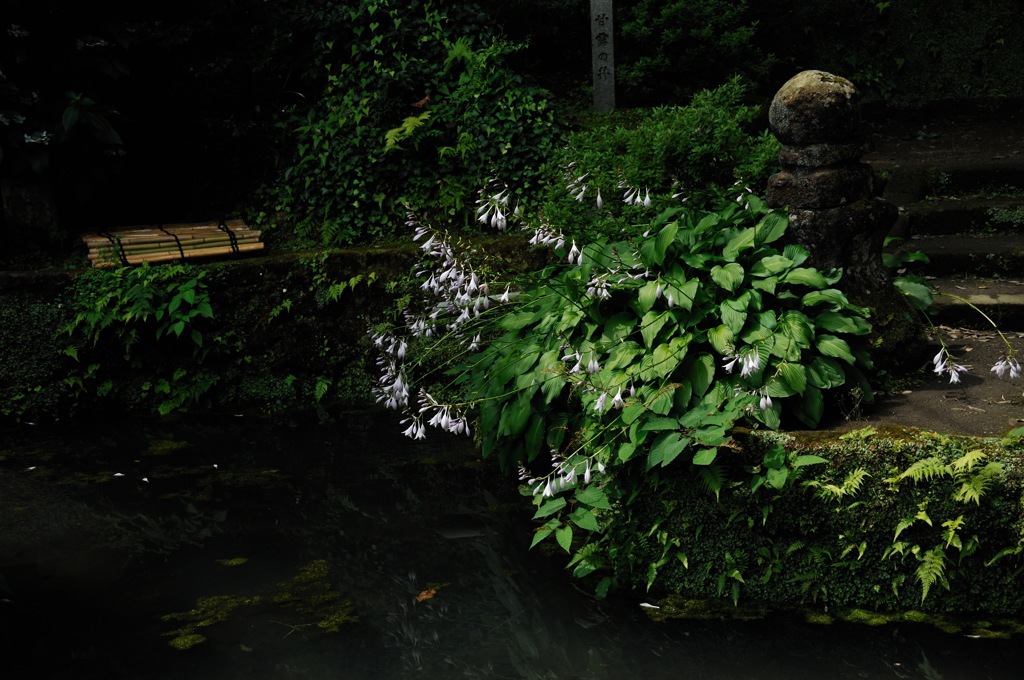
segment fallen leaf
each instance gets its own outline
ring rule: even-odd
[[[436,594],[436,589],[432,588],[427,588],[419,593],[415,598],[415,602],[422,602],[429,599],[433,598]]]

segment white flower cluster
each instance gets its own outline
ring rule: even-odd
[[[404,435],[414,439],[426,439],[426,424],[454,434],[463,434],[469,436],[471,433],[466,415],[459,409],[452,405],[440,403],[424,390],[420,389],[419,397],[420,406],[416,414],[411,414],[403,420],[401,424],[409,424],[403,432]]]
[[[432,259],[433,267],[416,273],[419,278],[426,277],[420,287],[429,298],[431,311],[424,316],[417,317],[411,313],[407,313],[408,324],[415,337],[432,335],[437,326],[447,330],[454,330],[479,315],[490,306],[489,284],[478,277],[471,267],[462,263],[447,238],[438,235],[422,225],[417,225],[413,238],[417,241],[427,236],[420,248]]]
[[[740,377],[747,377],[757,372],[761,367],[761,357],[755,346],[750,347],[740,351],[730,348],[733,352],[724,357],[724,367],[727,373],[732,373],[738,363],[741,369]]]
[[[532,477],[525,468],[520,467],[520,479],[532,488],[532,495],[540,494],[546,497],[551,497],[560,492],[581,484],[589,484],[592,480],[594,475],[604,473],[605,468],[604,464],[594,458],[588,457],[583,461],[575,460],[570,461],[562,457],[556,452],[552,451],[552,459],[553,471],[543,477]]]
[[[376,362],[381,374],[376,385],[371,389],[378,403],[383,402],[388,409],[403,410],[409,406],[409,394],[408,383],[403,372],[403,364],[407,347],[407,342],[385,331],[371,335],[374,344],[378,349],[378,356]]]
[[[1008,378],[1015,379],[1021,375],[1021,365],[1013,355],[1008,357],[1004,356],[998,361],[993,366],[990,370],[996,374],[1000,379],[1004,380]]]
[[[626,190],[623,196],[623,200],[627,205],[649,207],[651,206],[651,201],[649,189],[644,189],[644,195],[641,196],[641,188],[630,188],[620,183],[620,189],[625,188]]]
[[[506,185],[499,185],[498,180],[492,178],[488,183],[489,187],[480,190],[480,197],[477,201],[477,220],[483,224],[489,224],[492,228],[502,231],[506,230],[510,218],[518,218],[520,213],[518,202],[513,208],[509,208],[510,188]],[[497,189],[496,193],[489,193]]]
[[[950,384],[955,384],[960,382],[962,374],[970,370],[969,366],[958,364],[954,362],[952,357],[944,345],[933,358],[932,362],[934,367],[933,370],[937,375],[948,374]]]

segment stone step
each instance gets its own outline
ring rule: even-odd
[[[964,277],[927,277],[928,282],[937,291],[932,308],[932,322],[937,325],[991,331],[994,323],[1001,331],[1017,333],[1024,331],[1024,279],[968,276]]]
[[[1024,275],[1024,234],[1008,233],[994,233],[968,234],[958,234],[922,235],[913,236],[901,242],[890,251],[903,254],[919,252],[927,256],[928,263],[919,268],[923,274],[941,277],[951,276],[970,277],[1012,277]]]
[[[975,198],[944,197],[922,201],[905,206],[899,206],[899,217],[890,234],[903,238],[914,236],[933,235],[1011,233],[1018,230],[1024,236],[1024,195],[1017,197]]]

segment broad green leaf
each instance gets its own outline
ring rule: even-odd
[[[558,512],[566,506],[567,504],[563,497],[556,497],[544,501],[539,507],[535,513],[533,519],[541,519],[545,517],[548,517]]]
[[[649,452],[647,464],[647,468],[650,469],[656,466],[666,466],[676,458],[683,451],[689,446],[691,440],[678,432],[667,432],[656,438]]]
[[[635,307],[638,314],[642,316],[648,312],[654,305],[657,298],[657,290],[660,284],[660,280],[650,280],[638,291],[638,298]]]
[[[723,266],[718,264],[712,268],[710,274],[713,281],[726,290],[731,292],[735,291],[742,283],[744,278],[744,270],[741,264],[730,262]]]
[[[828,389],[839,386],[845,383],[845,373],[841,366],[832,359],[824,357],[815,357],[808,366],[808,379],[810,384],[821,389]]]
[[[534,390],[523,390],[514,401],[507,402],[502,410],[498,431],[498,436],[517,436],[523,432],[532,413],[530,401]]]
[[[607,497],[603,490],[596,486],[591,485],[575,491],[575,499],[579,502],[584,504],[590,507],[602,509],[612,509]]]
[[[685,374],[688,383],[692,390],[692,393],[698,397],[703,396],[714,379],[715,371],[715,364],[714,357],[708,353],[702,353],[693,360],[686,369]]]
[[[828,463],[828,460],[819,456],[806,454],[804,455],[800,455],[795,457],[791,464],[791,467],[796,468],[824,463]]]
[[[893,281],[894,286],[918,309],[923,311],[929,309],[933,303],[933,290],[926,285],[920,282],[904,277],[896,277]]]
[[[546,430],[544,418],[537,413],[532,413],[529,422],[524,440],[525,450],[528,458],[532,459],[539,454],[544,443]]]
[[[852,365],[854,362],[854,358],[846,341],[842,339],[828,334],[818,336],[816,343],[816,347],[820,353],[828,357],[832,357],[843,360]]]
[[[789,471],[786,467],[779,469],[770,469],[766,470],[767,483],[776,489],[781,489],[783,488],[788,477]]]
[[[780,274],[788,270],[796,265],[794,261],[787,257],[779,254],[767,256],[756,262],[750,271],[753,275],[762,277],[772,275]]]
[[[703,466],[709,465],[713,463],[717,456],[717,449],[711,448],[705,448],[696,453],[693,458],[693,464]]]
[[[858,335],[863,335],[869,333],[871,329],[871,325],[863,319],[858,317],[852,317],[833,311],[825,311],[815,317],[815,324],[820,328],[833,332],[837,332]]]
[[[794,414],[803,422],[811,428],[817,427],[823,414],[824,404],[824,400],[821,390],[812,384],[807,386],[800,401],[795,405]]]
[[[723,355],[727,355],[734,340],[734,335],[726,325],[722,324],[708,331],[708,340],[717,353]]]
[[[671,317],[668,311],[659,312],[651,311],[645,314],[641,322],[641,334],[648,349],[652,347],[659,331]]]
[[[640,431],[654,431],[675,430],[679,429],[678,419],[666,417],[656,417],[644,422],[640,427]]]
[[[654,260],[654,264],[659,265],[663,264],[667,250],[674,241],[678,230],[678,222],[673,222],[666,225],[658,234],[655,241]]]
[[[774,242],[783,236],[788,225],[788,217],[785,213],[777,211],[772,211],[763,217],[756,227],[756,243],[758,246]]]
[[[729,262],[734,262],[742,251],[752,248],[754,246],[755,232],[754,228],[748,228],[741,231],[737,234],[727,243],[723,249],[722,255],[725,260]]]
[[[845,308],[850,304],[845,294],[837,289],[832,288],[828,289],[811,291],[804,295],[801,301],[802,306],[807,307],[818,304],[825,303],[833,305],[837,308]]]
[[[746,304],[738,300],[727,300],[720,304],[720,318],[734,336],[740,334],[747,319],[747,309]]]
[[[794,268],[780,277],[780,281],[787,283],[807,286],[818,289],[826,288],[829,284],[827,279],[818,270],[811,268]]]
[[[530,547],[531,549],[553,533],[553,528],[547,526],[543,526],[538,529],[535,533]]]
[[[568,553],[571,552],[571,546],[573,535],[573,531],[571,525],[565,525],[555,530],[555,535],[557,543]]]
[[[635,421],[649,409],[642,403],[635,403],[627,406],[623,409],[621,417],[624,424],[629,425]]]
[[[583,507],[578,507],[570,514],[569,518],[573,523],[584,530],[596,532],[600,530],[598,523],[595,516],[591,510]]]
[[[784,447],[780,444],[776,443],[769,448],[765,453],[763,457],[763,463],[766,468],[775,469],[780,469],[785,465],[786,459],[786,453]]]
[[[804,365],[795,363],[785,362],[781,362],[778,366],[778,374],[780,379],[787,384],[792,391],[797,394],[803,394],[807,383],[806,369]]]

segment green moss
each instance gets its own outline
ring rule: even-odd
[[[169,641],[168,645],[176,649],[183,650],[189,649],[201,643],[205,642],[206,638],[199,634],[193,633],[176,637]]]

